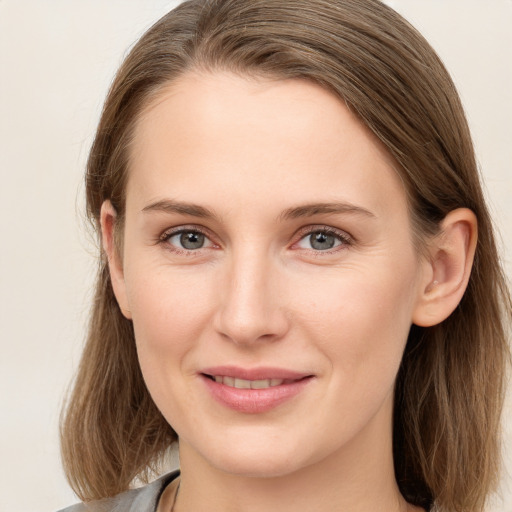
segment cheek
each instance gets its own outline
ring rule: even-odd
[[[372,382],[379,386],[385,383],[392,385],[397,372],[410,328],[415,296],[414,287],[414,271],[409,272],[405,271],[399,275],[395,272],[384,272],[378,273],[367,269],[363,272],[355,272],[325,281],[322,288],[309,288],[310,292],[302,296],[301,304],[297,309],[301,311],[301,322],[308,331],[308,337],[315,340],[318,347],[330,360],[333,371],[342,379],[362,382],[359,388],[362,392]]]
[[[152,269],[149,263],[144,269],[139,266],[133,268],[127,267],[125,274],[137,348],[141,367],[146,378],[146,374],[154,375],[159,374],[161,379],[165,379],[171,367],[180,367],[185,356],[194,346],[211,315],[212,295],[205,279],[200,279],[189,272],[171,272],[169,268],[156,266]]]
[[[175,274],[171,280],[169,271],[165,269],[161,272],[136,272],[126,277],[130,284],[129,294],[138,358],[144,380],[155,403],[170,424],[178,424],[189,415],[189,404],[195,401],[187,382],[195,376],[190,366],[190,357],[203,333],[210,314],[209,309],[211,302],[204,286],[200,287],[198,280],[181,277]]]

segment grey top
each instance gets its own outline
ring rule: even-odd
[[[163,476],[143,487],[126,491],[114,497],[101,500],[84,503],[80,503],[63,509],[57,512],[155,512],[160,497],[166,486],[180,474],[178,469]]]

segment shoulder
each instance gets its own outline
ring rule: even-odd
[[[132,489],[111,498],[84,503],[80,503],[63,509],[57,512],[155,512],[159,497],[167,485],[179,475],[179,471],[174,471],[161,477],[147,485],[136,489]]]

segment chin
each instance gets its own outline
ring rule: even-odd
[[[288,442],[278,438],[270,439],[262,435],[259,439],[229,440],[225,438],[223,442],[218,442],[214,451],[210,450],[212,445],[206,446],[204,451],[198,454],[210,465],[226,473],[239,476],[257,478],[267,478],[282,477],[300,470],[314,463],[324,457],[317,453],[315,457],[305,450],[311,443],[288,440]]]
[[[262,457],[260,453],[259,456],[249,457],[232,457],[234,456],[223,457],[222,460],[215,461],[215,466],[220,470],[234,475],[252,478],[271,478],[282,477],[295,472],[305,466],[305,462],[297,461],[291,461],[289,458],[276,456],[266,456]]]

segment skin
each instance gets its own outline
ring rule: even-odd
[[[404,190],[392,158],[341,101],[315,84],[297,80],[269,81],[224,73],[202,74],[191,71],[166,88],[139,118],[131,151],[122,251],[118,252],[112,243],[116,214],[108,201],[102,207],[102,227],[115,293],[123,313],[133,321],[141,369],[153,399],[180,437],[181,485],[174,512],[199,511],[382,511],[415,510],[401,497],[394,478],[391,439],[394,383],[411,324],[434,325],[450,314],[465,290],[476,239],[476,221],[469,210],[457,210],[444,220],[442,235],[429,245],[429,258],[420,257],[415,250]],[[213,399],[199,376],[202,368],[230,364],[245,368],[262,366],[281,367],[314,376],[298,395],[268,412],[248,414],[225,407]],[[206,235],[203,248],[185,250],[180,244],[178,229],[199,230]],[[314,249],[310,235],[328,228],[335,247],[325,250]],[[322,203],[345,205],[339,210],[314,212],[296,207]],[[198,205],[213,215],[199,216],[170,202]]]

